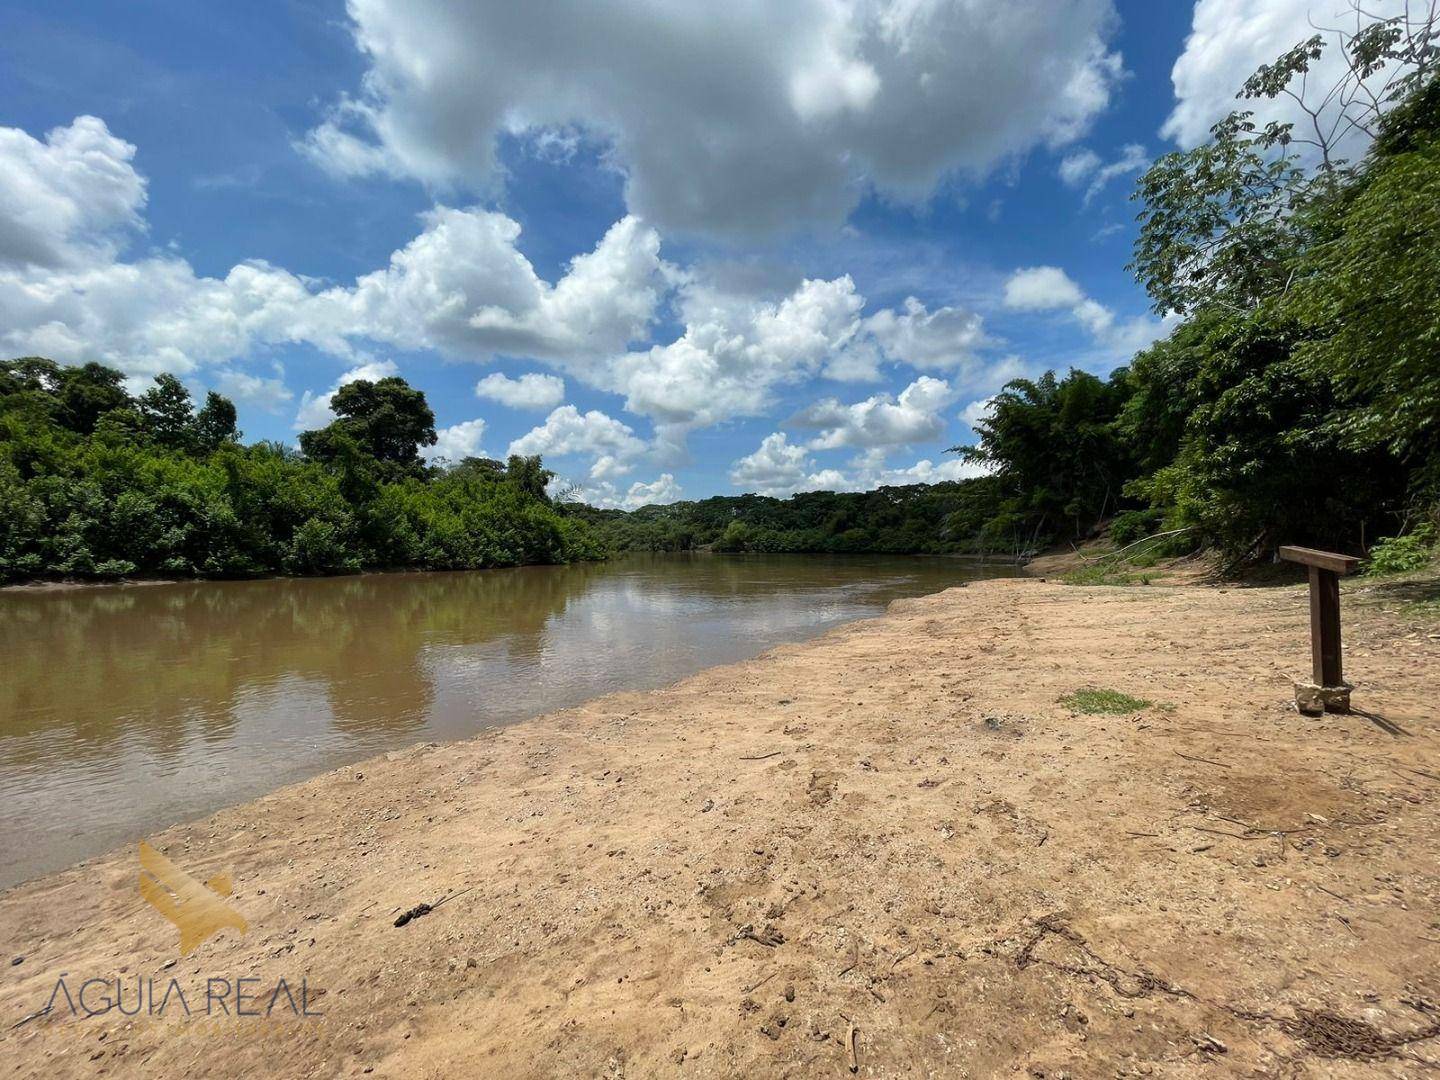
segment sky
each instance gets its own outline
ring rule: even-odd
[[[575,494],[598,505],[629,506],[751,491],[774,494],[960,478],[976,468],[945,449],[969,442],[990,397],[1009,379],[1073,367],[1105,375],[1170,329],[1125,269],[1137,226],[1129,191],[1154,156],[1200,143],[1250,71],[1334,20],[1343,0],[571,0],[257,0],[243,5],[147,0],[125,4],[11,0],[0,10],[0,352],[122,368],[137,390],[162,371],[235,400],[246,439],[287,440],[329,421],[329,395],[345,381],[398,374],[425,392],[437,418],[436,458],[539,452]]]

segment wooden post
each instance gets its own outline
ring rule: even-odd
[[[1279,549],[1280,558],[1308,566],[1313,681],[1313,686],[1297,686],[1297,704],[1302,712],[1349,711],[1349,688],[1343,677],[1339,585],[1339,578],[1352,572],[1360,560],[1354,557],[1294,546],[1284,546]]]

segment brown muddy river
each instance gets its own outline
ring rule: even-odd
[[[608,563],[474,572],[385,574],[342,578],[129,585],[0,593],[0,888],[69,865],[161,829],[346,763],[417,742],[459,738],[616,691],[657,687],[707,667],[752,656],[777,643],[803,639],[842,622],[879,613],[893,599],[926,594],[975,577],[1014,574],[1014,568],[922,557],[694,555],[635,555]]]

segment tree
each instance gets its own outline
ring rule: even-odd
[[[225,444],[238,442],[242,436],[237,426],[237,413],[233,401],[211,390],[207,394],[205,402],[194,418],[194,429],[199,447],[206,452],[213,452]]]
[[[540,455],[524,456],[511,454],[507,459],[505,475],[507,481],[528,494],[548,502],[547,487],[556,475],[543,467]]]
[[[1313,338],[1301,352],[1319,370],[1331,371],[1356,407],[1346,417],[1346,429],[1357,445],[1383,445],[1412,462],[1440,459],[1440,82],[1439,78],[1386,125],[1394,135],[1379,144],[1352,196],[1342,201],[1328,223],[1333,238],[1309,252],[1297,265],[1297,284],[1288,307],[1312,329]]]
[[[153,386],[138,399],[136,406],[146,432],[157,443],[170,449],[191,449],[195,442],[194,416],[191,396],[187,388],[173,374],[165,373],[155,377]]]
[[[421,466],[419,447],[436,444],[437,439],[433,415],[423,392],[410,387],[402,378],[391,376],[376,381],[358,380],[344,385],[332,396],[331,409],[338,418],[325,428],[301,433],[300,444],[306,455],[313,460],[330,463],[342,457],[344,441],[385,467],[386,472],[395,475],[418,472]]]
[[[102,416],[113,410],[133,408],[134,401],[124,388],[124,375],[120,372],[92,362],[79,367],[60,368],[58,374],[59,382],[54,394],[58,402],[58,413],[61,423],[70,430],[83,434],[90,434]]]
[[[1036,380],[1014,379],[994,398],[988,415],[975,426],[980,438],[978,446],[953,448],[970,459],[991,467],[1004,497],[998,513],[1006,520],[1001,532],[1010,533],[1018,522],[1029,534],[1025,548],[1055,537],[1084,535],[1117,507],[1125,484],[1135,473],[1128,449],[1117,436],[1116,424],[1129,392],[1123,368],[1107,381],[1075,369],[1061,381],[1050,371]]]
[[[1402,15],[1369,23],[1358,0],[1351,0],[1356,29],[1336,28],[1301,42],[1249,78],[1237,96],[1249,100],[1285,98],[1306,118],[1299,132],[1293,123],[1256,124],[1252,110],[1235,111],[1215,125],[1206,144],[1163,156],[1142,176],[1133,197],[1143,204],[1131,268],[1152,297],[1156,311],[1188,314],[1210,304],[1242,312],[1284,292],[1295,276],[1294,261],[1313,242],[1311,209],[1338,195],[1357,167],[1340,155],[1358,138],[1377,135],[1389,110],[1428,84],[1440,58],[1440,0],[1419,4]],[[1309,78],[1315,61],[1333,44],[1344,60],[1341,76],[1327,87]]]

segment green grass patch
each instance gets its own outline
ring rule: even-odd
[[[1124,564],[1118,564],[1112,561],[1104,561],[1090,564],[1064,574],[1060,576],[1061,582],[1068,585],[1115,586],[1149,585],[1155,575],[1135,572],[1121,568]]]
[[[1127,714],[1137,712],[1152,705],[1151,701],[1133,697],[1112,689],[1092,688],[1080,689],[1059,699],[1061,704],[1075,711],[1086,714]]]

